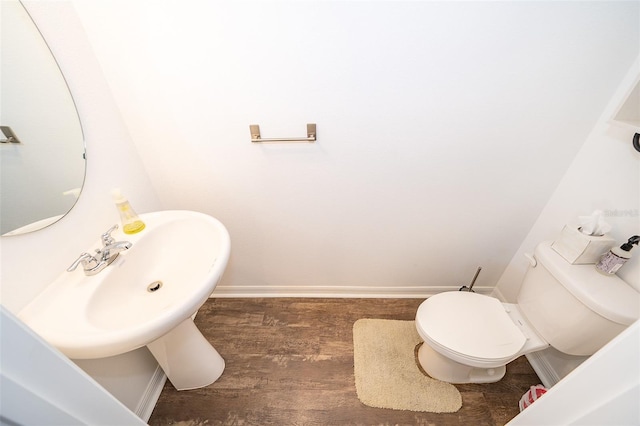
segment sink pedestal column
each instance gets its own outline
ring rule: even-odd
[[[204,387],[216,381],[221,375],[225,366],[225,362],[218,352],[213,348],[196,327],[191,318],[190,318],[184,321],[162,337],[148,344],[147,346],[160,365],[171,382],[177,390],[186,390]]]

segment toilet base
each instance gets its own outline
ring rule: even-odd
[[[468,366],[457,362],[446,357],[435,351],[425,342],[420,347],[418,351],[418,359],[421,366],[427,374],[433,378],[442,381],[455,384],[474,383],[491,383],[496,382],[502,379],[506,372],[506,366],[502,366],[494,368],[480,368]]]

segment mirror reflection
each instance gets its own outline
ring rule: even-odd
[[[0,138],[0,236],[13,235],[37,230],[56,222],[73,207],[80,193],[85,174],[85,155],[83,134],[74,102],[60,70],[51,52],[31,18],[20,2],[3,0],[0,4],[1,10],[0,16],[1,40],[0,123],[2,127]]]

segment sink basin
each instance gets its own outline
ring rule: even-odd
[[[126,235],[119,229],[112,234],[116,241],[130,241],[133,247],[122,252],[114,262],[96,275],[86,277],[81,267],[72,272],[65,272],[19,313],[19,317],[36,332],[70,358],[80,359],[101,358],[121,354],[146,345],[152,351],[171,380],[167,360],[168,347],[173,345],[172,341],[198,341],[203,338],[190,320],[211,294],[222,275],[229,259],[230,241],[228,232],[218,220],[205,214],[188,211],[163,211],[140,215],[147,227],[138,234]],[[200,387],[187,384],[185,388]],[[98,240],[94,248],[101,247]]]
[[[195,216],[156,224],[151,231],[127,251],[122,252],[89,300],[86,309],[86,318],[95,326],[105,330],[113,330],[143,327],[151,320],[159,330],[155,334],[169,331],[161,323],[171,324],[173,318],[185,319],[195,312],[212,292],[221,274],[220,268],[214,269],[219,257],[228,256],[229,246],[228,236],[214,223],[209,224],[211,218]]]

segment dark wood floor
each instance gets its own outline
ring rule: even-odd
[[[200,310],[195,323],[226,361],[226,369],[218,382],[201,389],[177,392],[168,381],[149,421],[150,425],[210,426],[215,425],[498,425],[505,424],[519,412],[518,401],[525,391],[541,381],[523,356],[508,365],[505,378],[498,383],[478,385],[456,385],[463,397],[463,406],[457,413],[439,414],[380,409],[365,406],[357,398],[354,385],[352,330],[353,323],[360,318],[413,320],[421,299],[363,299],[253,298],[231,299],[209,299]]]

